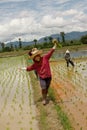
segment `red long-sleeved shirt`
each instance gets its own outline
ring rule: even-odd
[[[36,70],[39,76],[40,77],[44,79],[45,78],[51,77],[51,72],[49,62],[49,60],[52,55],[54,51],[53,47],[47,54],[42,57],[41,56],[41,60],[40,63],[34,62],[34,64],[30,66],[28,66],[26,70],[28,71],[35,70]]]

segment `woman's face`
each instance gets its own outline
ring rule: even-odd
[[[38,55],[34,57],[34,61],[39,62],[40,62],[41,58],[41,57],[42,56]]]

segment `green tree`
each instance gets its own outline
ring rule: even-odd
[[[5,47],[5,43],[3,42],[0,43],[1,44],[2,50],[3,51]]]
[[[60,32],[61,38],[62,38],[62,42],[65,43],[65,33],[64,32]]]
[[[47,37],[44,38],[45,43],[47,43]]]
[[[53,39],[51,36],[49,37],[48,38],[50,42],[51,43],[52,43],[52,39]]]
[[[22,45],[21,38],[19,38],[19,48],[22,48]]]
[[[8,47],[4,47],[3,52],[10,52],[11,50],[11,48],[7,46]]]
[[[34,41],[35,45],[36,48],[37,40],[37,39],[32,40]]]
[[[87,44],[87,35],[83,35],[85,36],[82,36],[80,40],[83,44]]]
[[[14,48],[12,42],[10,45],[11,51],[14,51]]]
[[[15,50],[17,50],[17,45],[15,45]]]

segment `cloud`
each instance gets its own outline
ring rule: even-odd
[[[61,17],[54,17],[50,15],[45,15],[47,16],[44,16],[41,22],[44,27],[46,28],[55,27],[62,26],[64,23],[64,19]]]
[[[86,9],[87,1],[85,0],[62,0],[52,0],[54,1],[48,0],[43,0],[45,1],[37,0],[33,0],[35,1],[29,0],[1,0],[0,3],[0,40],[6,42],[9,40],[14,40],[19,38],[17,37],[21,37],[23,41],[24,40],[28,40],[38,39],[41,37],[45,36],[50,35],[53,33],[59,33],[62,31],[66,32],[77,31],[86,31],[87,29],[87,23],[86,25],[87,17],[87,7]]]

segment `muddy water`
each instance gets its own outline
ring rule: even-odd
[[[80,58],[87,57],[87,50],[83,50],[81,51],[76,51],[72,52],[72,50],[70,53],[72,58],[75,58],[82,57]],[[57,52],[59,53],[55,53],[53,57],[56,59],[59,59],[64,58],[65,51],[64,53],[60,52],[62,53]]]
[[[56,95],[58,102],[62,107],[63,109],[67,114],[72,124],[73,128],[73,129],[78,130],[87,130],[87,98],[87,59],[83,59],[79,60],[75,60],[75,67],[69,66],[69,68],[66,67],[66,62],[62,61],[55,62],[51,62],[51,67],[53,76],[52,85],[54,87]]]
[[[17,68],[21,67],[26,66],[26,63],[24,57],[15,57],[13,58],[4,58],[0,59],[0,130],[38,130],[38,123],[36,119],[36,109],[33,98],[33,92],[31,83],[30,78],[27,72],[23,71],[18,71],[20,70]]]

